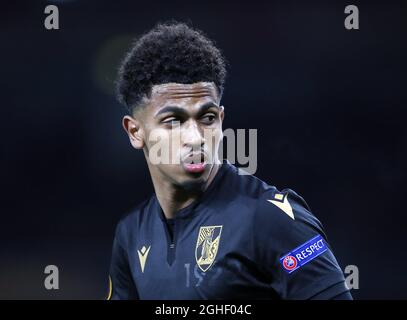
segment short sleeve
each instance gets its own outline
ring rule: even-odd
[[[136,287],[131,275],[126,248],[127,248],[127,244],[123,222],[122,220],[116,228],[112,251],[112,255],[109,274],[109,282],[110,290],[108,299],[117,300],[129,300],[138,299],[138,295]]]
[[[281,299],[310,299],[314,298],[323,299],[330,299],[349,290],[346,286],[343,273],[328,242],[321,223],[311,212],[304,199],[290,189],[286,189],[281,192],[267,192],[259,200],[255,215],[254,228],[254,239],[253,243],[256,259],[260,265],[261,270],[268,274],[271,281],[270,286]]]

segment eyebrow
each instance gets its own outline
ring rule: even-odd
[[[185,109],[175,105],[169,105],[159,110],[155,115],[155,117],[156,117],[164,113],[172,113],[186,115],[188,114],[186,110]],[[199,107],[198,114],[201,114],[205,112],[209,109],[214,107],[220,109],[220,108],[216,103],[212,102],[207,102],[205,103]]]

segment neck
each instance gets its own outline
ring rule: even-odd
[[[162,175],[154,166],[149,163],[148,164],[151,176],[156,195],[162,209],[166,218],[169,219],[173,219],[178,211],[188,206],[204,193],[218,172],[220,165],[216,164],[212,166],[209,176],[205,183],[198,189],[188,189],[175,184]]]

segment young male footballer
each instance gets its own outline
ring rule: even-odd
[[[319,221],[311,212],[303,198],[289,188],[280,191],[251,175],[240,175],[238,169],[228,162],[218,160],[218,151],[222,138],[222,123],[225,113],[221,100],[226,74],[224,58],[214,44],[201,32],[181,23],[158,24],[135,42],[121,64],[117,84],[119,100],[128,108],[129,114],[123,118],[123,125],[133,147],[144,151],[155,192],[152,197],[139,205],[118,223],[114,240],[110,273],[110,299],[352,299],[341,271]],[[159,140],[161,146],[171,146],[168,161],[157,161],[156,145]],[[143,187],[139,181],[135,181],[134,189]]]

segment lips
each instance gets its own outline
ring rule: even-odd
[[[187,172],[192,173],[201,173],[205,170],[206,164],[205,158],[205,154],[201,152],[197,152],[199,153],[190,153],[186,156],[184,157],[182,161],[182,165]]]

